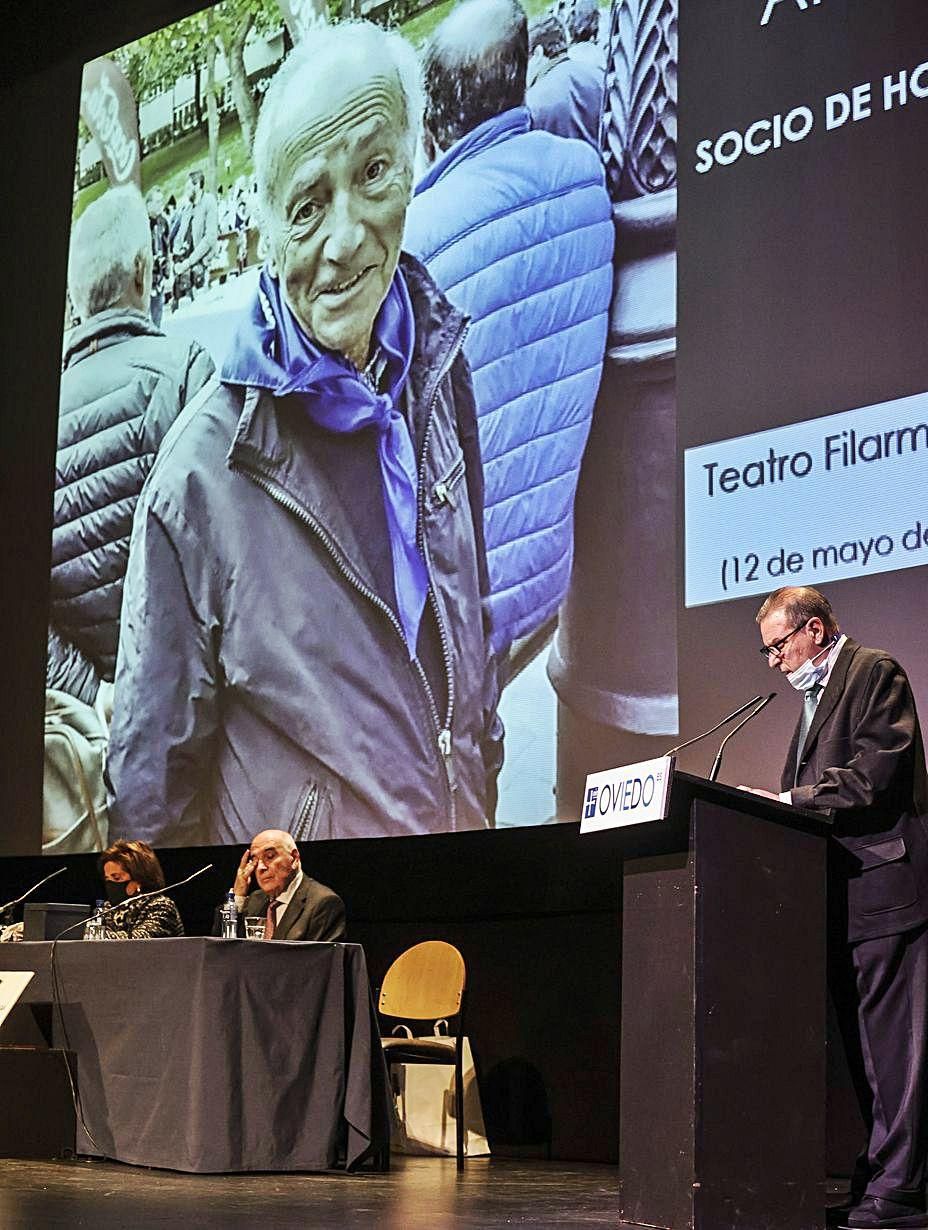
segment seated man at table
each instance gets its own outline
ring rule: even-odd
[[[345,936],[345,908],[341,898],[331,889],[306,875],[301,868],[299,849],[292,836],[283,830],[269,829],[257,834],[243,855],[236,875],[233,889],[239,914],[245,917],[265,916],[265,938],[318,941],[340,941]],[[258,886],[252,890],[253,878]]]

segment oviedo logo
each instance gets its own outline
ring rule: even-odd
[[[628,812],[648,807],[653,800],[658,786],[663,780],[663,772],[658,772],[644,776],[630,776],[614,782],[588,787],[584,807],[584,819],[593,819],[596,815],[605,816],[620,811]]]

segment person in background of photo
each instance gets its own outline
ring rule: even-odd
[[[614,231],[601,161],[588,144],[532,130],[525,99],[528,40],[526,15],[516,0],[469,0],[456,8],[438,27],[425,53],[426,140],[436,160],[417,187],[407,216],[405,246],[422,260],[449,299],[472,319],[465,347],[473,376],[485,478],[485,531],[490,578],[493,642],[499,652],[555,615],[566,591],[572,560],[574,495],[602,370],[612,290]]]
[[[234,208],[230,189],[227,193],[223,184],[219,184],[217,191],[217,210],[218,230],[219,234],[227,234],[232,228],[233,212]]]
[[[526,76],[527,89],[531,89],[535,82],[555,64],[566,56],[568,43],[567,32],[561,17],[555,12],[548,10],[536,15],[528,25],[528,60]]]
[[[161,189],[155,185],[149,192],[146,198],[151,234],[152,256],[152,284],[150,302],[150,313],[153,323],[160,328],[163,313],[165,290],[170,288],[173,276],[171,269],[171,254],[169,236],[169,223],[163,211],[164,205],[164,197]]]
[[[72,230],[68,270],[69,294],[82,323],[66,336],[60,391],[53,524],[47,685],[93,705],[101,682],[114,679],[123,588],[135,504],[167,430],[188,401],[212,376],[213,363],[198,343],[167,338],[151,320],[152,253],[149,214],[137,188],[112,188],[86,209]]]
[[[243,272],[247,264],[248,234],[249,229],[252,224],[250,213],[247,180],[242,176],[236,181],[234,195],[234,204],[233,227],[237,236],[237,269],[239,273]]]
[[[209,267],[218,247],[219,223],[216,195],[206,189],[205,173],[198,167],[189,170],[187,184],[187,198],[175,216],[171,238],[174,276],[174,309],[188,296],[192,301],[197,291],[205,286]]]
[[[599,39],[601,15],[595,0],[568,0],[557,8],[557,14],[566,28],[569,39],[568,56],[572,59],[588,62],[604,79],[605,71],[605,50]]]
[[[492,816],[502,753],[495,672],[485,621],[486,564],[482,537],[482,479],[471,381],[461,349],[467,325],[416,260],[399,256],[423,96],[415,53],[405,40],[367,22],[313,28],[279,70],[262,106],[253,149],[270,260],[234,330],[222,375],[183,419],[159,458],[135,516],[108,762],[112,829],[166,845],[248,840],[254,816],[277,815],[296,840],[483,828]]]
[[[579,138],[599,150],[599,131],[604,91],[604,68],[593,64],[588,58],[569,56],[567,32],[559,19],[551,12],[534,18],[529,28],[530,61],[529,68],[530,86],[524,99],[531,113],[533,126],[561,136]]]
[[[149,939],[184,936],[183,924],[175,903],[165,895],[159,894],[137,902],[133,900],[136,896],[165,888],[165,877],[157,856],[147,843],[140,841],[116,841],[99,856],[98,865],[104,880],[105,897],[109,905],[117,907],[103,918],[104,939]]]

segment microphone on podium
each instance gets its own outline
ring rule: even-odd
[[[761,700],[751,712],[728,733],[721,743],[708,778],[710,782],[715,782],[719,773],[724,749],[729,739],[753,718],[775,698],[777,692],[772,692]]]
[[[750,700],[725,717],[711,728],[677,745],[663,755],[670,756],[698,741],[714,733],[763,699],[759,694]]]
[[[151,897],[165,894],[170,891],[183,886],[212,868],[214,864],[210,863],[204,866],[180,881],[143,893],[127,897],[124,902],[107,906],[98,911],[96,917],[103,919],[115,910],[120,908],[124,905],[138,902]],[[83,926],[86,920],[81,920],[58,933],[56,941],[69,932]]]

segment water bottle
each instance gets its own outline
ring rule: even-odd
[[[236,905],[234,892],[230,890],[221,911],[221,936],[225,939],[237,937],[238,929],[238,913]]]
[[[84,940],[98,941],[104,939],[104,923],[102,915],[102,911],[104,907],[104,902],[99,899],[96,902],[93,915],[89,918],[85,924],[84,933]]]

